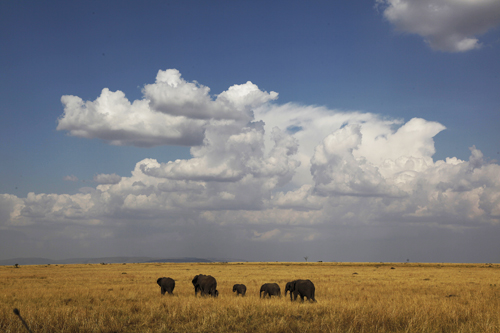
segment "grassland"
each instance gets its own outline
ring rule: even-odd
[[[176,264],[157,264],[66,265],[0,266],[0,332],[24,332],[24,327],[12,311],[17,307],[33,332],[500,332],[500,265],[482,264],[374,264],[320,263],[250,263]],[[315,283],[317,303],[291,303],[289,298],[259,299],[259,288],[265,282],[277,282],[283,290],[286,282],[298,278],[310,279]],[[196,297],[190,279],[200,273],[213,275],[217,279],[220,296],[216,299]],[[175,296],[162,296],[156,279],[165,276],[176,279]],[[231,288],[236,282],[247,285],[247,297],[235,297]]]

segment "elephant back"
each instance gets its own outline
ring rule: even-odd
[[[199,274],[195,276],[192,281],[192,284],[196,286],[198,283],[199,285],[200,279],[204,279],[202,278],[206,276],[202,274]]]
[[[213,276],[209,275],[204,275],[200,280],[199,282],[200,284],[209,285],[215,284],[216,287],[216,280]]]

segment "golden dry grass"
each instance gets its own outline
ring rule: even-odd
[[[448,264],[360,264],[334,263],[251,263],[174,264],[63,265],[0,267],[0,332],[24,332],[22,324],[12,311],[17,307],[33,332],[500,332],[500,265]],[[277,282],[283,290],[286,282],[298,278],[310,279],[315,283],[317,303],[291,303],[289,298],[258,299],[260,286],[267,282]],[[217,279],[220,296],[216,299],[195,297],[191,278],[200,273],[213,275]],[[175,296],[162,296],[155,280],[164,276],[176,279]],[[237,297],[231,292],[234,283],[244,283],[247,287],[246,298]]]

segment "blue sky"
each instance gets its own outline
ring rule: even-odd
[[[5,1],[0,4],[0,193],[4,193],[0,206],[0,231],[4,240],[0,257],[41,256],[48,257],[118,255],[184,256],[202,254],[221,257],[230,252],[244,260],[301,260],[305,255],[326,261],[330,252],[339,253],[334,260],[385,261],[411,258],[430,261],[498,261],[500,250],[494,241],[479,241],[499,232],[500,194],[498,163],[500,148],[500,9],[496,1],[427,0],[402,8],[399,1],[300,2],[296,1],[144,2],[50,1]],[[130,110],[103,123],[85,113],[85,109],[62,102],[62,96],[78,97],[82,102],[95,103],[106,87],[111,93],[103,104],[86,107],[101,115],[116,111],[124,100],[148,103],[152,111]],[[168,135],[182,128],[185,132],[175,142]],[[251,140],[236,148],[226,144],[235,140]],[[196,132],[207,140],[191,146]],[[140,181],[149,190],[131,191]],[[199,92],[206,88],[207,94],[185,95],[190,89]],[[176,121],[176,125],[163,127],[159,121]],[[220,125],[221,118],[239,125]],[[401,247],[396,255],[387,244]],[[400,167],[401,158],[413,161]],[[457,158],[444,166],[435,163]],[[194,203],[193,210],[179,199]],[[449,247],[443,249],[442,240],[448,240]],[[126,96],[118,100],[117,90]]]

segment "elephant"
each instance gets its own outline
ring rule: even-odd
[[[236,292],[236,296],[240,295],[245,296],[247,287],[243,284],[235,284],[233,287],[233,292],[237,291]]]
[[[271,296],[277,296],[281,297],[281,291],[279,285],[276,283],[266,283],[262,285],[260,289],[260,296],[261,298],[264,297],[265,298],[267,294],[271,299]],[[263,297],[262,294],[262,292],[263,293]]]
[[[195,289],[195,296],[197,296],[198,291],[200,291],[200,295],[205,296],[203,295],[208,295],[213,297],[217,297],[218,295],[217,287],[217,283],[215,278],[209,275],[206,275],[200,274],[198,275],[197,275],[193,278],[192,283]]]
[[[315,297],[315,287],[313,283],[309,280],[302,280],[298,279],[300,280],[295,280],[287,283],[285,289],[285,297],[288,291],[290,292],[290,297],[291,301],[296,300],[298,295],[300,296],[302,303],[306,296],[309,301],[316,302]],[[293,293],[293,298],[292,296]]]
[[[168,277],[161,277],[163,278],[158,278],[157,283],[161,288],[161,294],[164,295],[166,291],[167,293],[171,295],[173,294],[173,291],[175,286],[175,282],[172,278]]]

